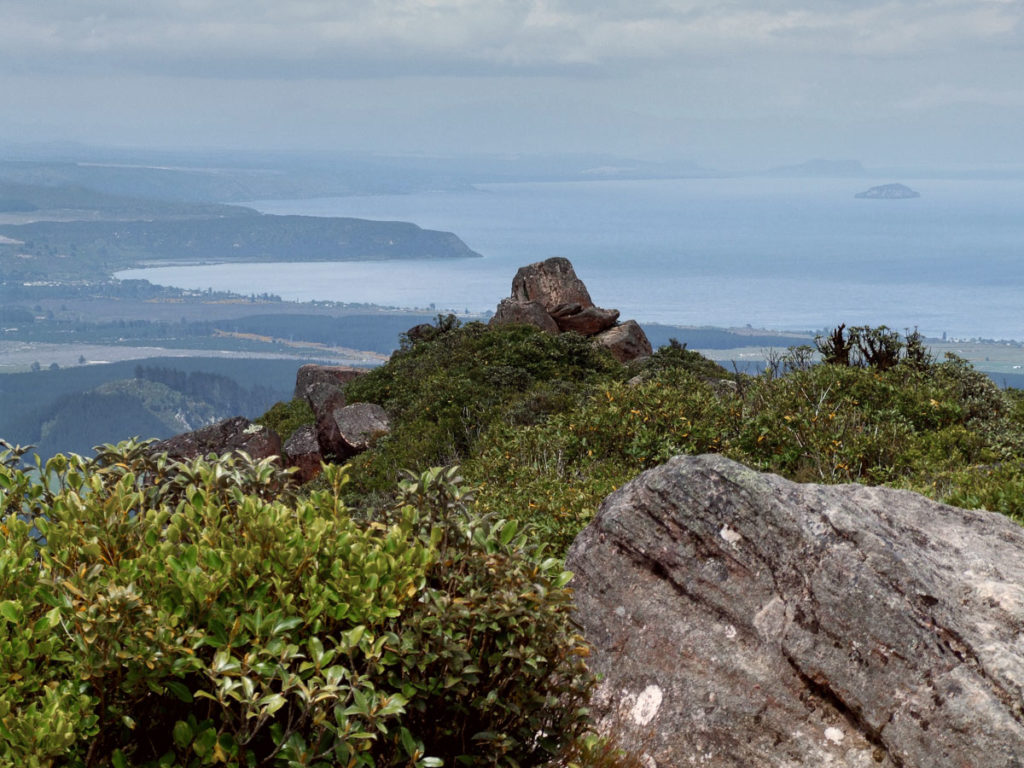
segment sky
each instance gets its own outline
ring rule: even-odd
[[[818,157],[861,160],[867,166],[933,167],[1024,166],[1024,0],[376,0],[0,0],[0,143],[73,141],[99,145],[164,148],[299,149],[428,154],[596,152],[647,159],[683,159],[716,168],[784,165]]]

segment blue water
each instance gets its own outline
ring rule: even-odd
[[[659,181],[495,184],[469,192],[251,202],[262,212],[412,221],[424,227],[455,232],[485,259],[420,262],[215,265],[134,270],[119,274],[187,288],[211,288],[250,293],[272,292],[294,300],[322,299],[485,312],[509,293],[512,276],[520,265],[557,255],[570,258],[598,305],[619,308],[624,318],[684,325],[745,326],[810,331],[838,324],[886,324],[899,330],[916,326],[927,335],[1024,339],[1024,181],[914,181],[920,199],[888,201],[854,199],[854,193],[881,181],[839,180],[700,179]]]

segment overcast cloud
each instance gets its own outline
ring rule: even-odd
[[[368,149],[382,151],[605,151],[629,155],[686,157],[713,165],[796,162],[813,156],[856,157],[869,164],[931,164],[1024,163],[1024,84],[1024,3],[1019,0],[873,0],[725,0],[717,2],[634,0],[158,0],[0,0],[0,96],[7,119],[0,121],[0,140],[63,139],[112,144]]]

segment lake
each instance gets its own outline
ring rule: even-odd
[[[508,292],[517,267],[552,256],[569,257],[598,305],[621,309],[623,318],[680,325],[751,326],[783,330],[818,330],[836,325],[885,324],[900,330],[916,327],[929,336],[1024,339],[1024,181],[922,180],[908,183],[923,196],[907,200],[855,200],[854,194],[885,180],[833,179],[692,179],[479,185],[477,191],[252,202],[260,212],[412,221],[424,227],[454,232],[485,258],[470,260],[201,265],[128,270],[117,275],[181,287],[277,294],[288,300],[328,300],[476,312],[491,310]]]

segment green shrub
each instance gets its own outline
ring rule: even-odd
[[[1004,514],[1024,525],[1024,460],[1018,460],[994,465],[970,467],[947,474],[934,480],[931,488],[926,487],[918,489],[952,505],[972,509],[982,508]]]
[[[481,497],[505,515],[528,521],[542,532],[546,540],[563,550],[592,516],[603,497],[641,471],[682,453],[694,454],[721,450],[723,437],[733,431],[732,421],[738,411],[729,396],[720,396],[704,379],[683,367],[671,366],[652,371],[649,379],[637,384],[611,382],[581,401],[577,407],[551,416],[544,422],[530,426],[495,424],[480,443],[481,447],[462,467],[471,481],[481,486]]]
[[[394,354],[389,363],[350,383],[345,391],[349,401],[372,401],[383,406],[393,419],[392,433],[378,443],[378,450],[356,460],[353,477],[361,489],[380,489],[391,485],[404,467],[421,470],[429,466],[457,463],[467,456],[491,423],[504,418],[520,423],[533,423],[570,402],[596,382],[624,370],[609,354],[578,334],[550,335],[528,325],[511,325],[492,328],[479,323],[470,323],[409,345]]]
[[[634,363],[646,379],[655,373],[670,369],[680,369],[688,371],[700,377],[711,379],[733,379],[734,375],[717,363],[705,357],[697,351],[687,349],[685,343],[680,343],[676,338],[671,338],[668,344],[661,347],[648,357]]]
[[[261,424],[276,432],[284,442],[300,427],[315,424],[315,416],[311,407],[305,398],[295,398],[288,402],[278,402],[268,411],[260,417],[255,419],[255,423]]]
[[[0,464],[0,502],[4,537],[0,551],[0,750],[2,765],[440,765],[539,765],[555,758],[585,730],[584,703],[591,684],[582,661],[586,650],[570,624],[568,578],[557,562],[531,550],[515,524],[474,513],[455,473],[431,472],[401,487],[398,502],[375,519],[354,517],[339,500],[347,479],[344,468],[326,467],[324,488],[303,498],[288,498],[287,474],[269,462],[254,463],[242,456],[174,463],[130,444],[106,447],[97,460],[59,456],[40,469],[44,482],[33,482],[8,452]]]

